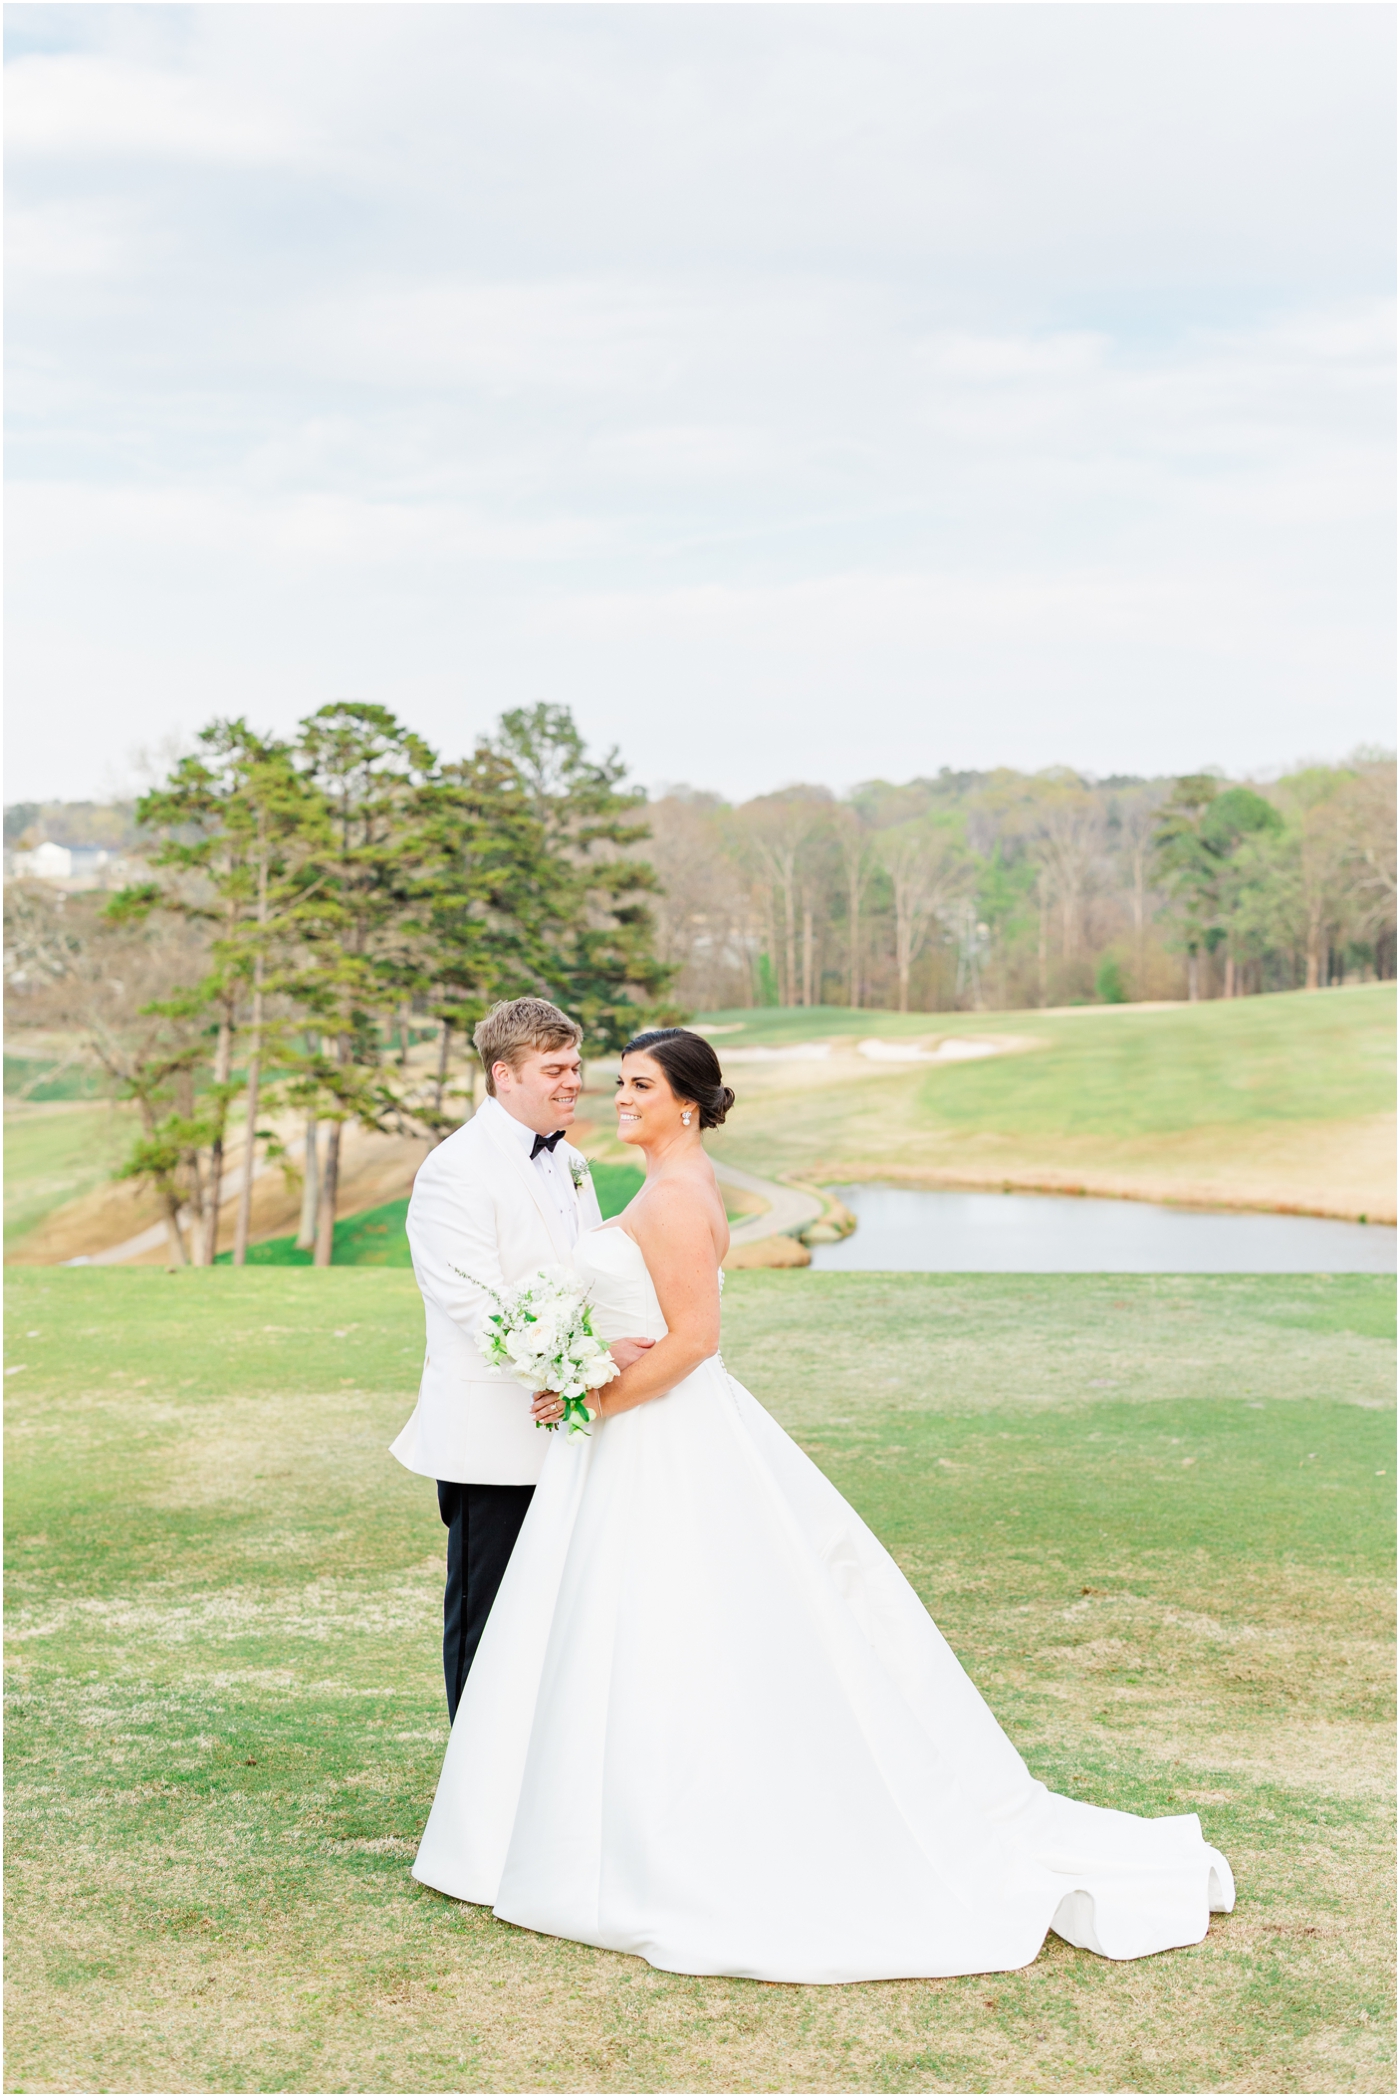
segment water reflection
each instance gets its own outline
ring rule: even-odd
[[[814,1268],[982,1272],[1396,1272],[1395,1228],[1302,1217],[1195,1210],[1130,1201],[1034,1195],[920,1190],[867,1183],[833,1190],[859,1219],[855,1235],[837,1244],[812,1248]]]

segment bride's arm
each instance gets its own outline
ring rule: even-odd
[[[720,1335],[720,1303],[716,1252],[712,1225],[703,1200],[694,1189],[681,1184],[655,1187],[631,1215],[632,1233],[646,1261],[668,1329],[666,1335],[617,1378],[591,1395],[590,1400],[608,1418],[666,1393],[718,1350]]]

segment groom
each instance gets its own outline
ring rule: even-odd
[[[415,1274],[425,1302],[427,1348],[417,1407],[391,1451],[408,1470],[437,1479],[440,1513],[448,1531],[443,1657],[449,1718],[454,1719],[464,1683],[543,1466],[550,1439],[531,1419],[531,1392],[484,1364],[475,1342],[492,1288],[500,1290],[545,1265],[569,1265],[578,1234],[602,1221],[586,1160],[565,1141],[581,1087],[580,1027],[552,1003],[524,997],[497,1005],[474,1031],[488,1096],[474,1116],[426,1158],[416,1177],[406,1220]],[[651,1342],[620,1340],[610,1350],[625,1369]]]

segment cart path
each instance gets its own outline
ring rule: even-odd
[[[754,1243],[773,1236],[793,1233],[820,1217],[825,1207],[819,1198],[802,1190],[763,1178],[735,1166],[711,1159],[717,1180],[761,1197],[770,1205],[766,1212],[731,1227],[731,1247]]]

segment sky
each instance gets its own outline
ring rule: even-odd
[[[618,744],[639,784],[685,782],[738,799],[804,779],[834,786],[965,768],[1268,772],[1394,740],[1394,9],[1328,5],[20,5],[7,8],[7,801],[112,794],[218,714],[281,730],[330,699],[391,706],[449,757],[467,750],[506,707],[567,704],[594,747]]]

